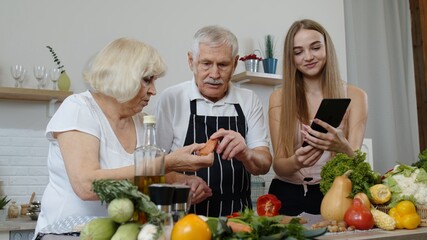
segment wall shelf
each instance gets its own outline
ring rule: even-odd
[[[55,99],[58,101],[62,101],[74,92],[68,91],[55,90],[39,89],[18,88],[4,87],[0,87],[0,99],[19,100],[42,101],[49,101]]]
[[[54,110],[54,104],[57,102],[61,102],[67,97],[74,93],[70,91],[53,90],[41,89],[15,88],[7,87],[0,87],[0,99],[16,100],[37,101],[44,101],[49,102],[49,116],[53,116]]]
[[[282,75],[263,73],[246,71],[234,75],[231,79],[231,81],[236,83],[239,86],[244,83],[248,83],[264,85],[273,86],[277,86],[282,84]]]

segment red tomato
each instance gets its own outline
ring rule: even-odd
[[[353,201],[352,206],[346,211],[344,216],[344,220],[349,226],[353,226],[357,229],[362,230],[366,230],[370,229],[374,227],[374,220],[372,214],[369,209],[367,209],[359,198],[354,198]]]
[[[234,212],[230,215],[226,216],[228,218],[232,218],[239,217],[240,216],[240,212]]]
[[[274,216],[279,215],[279,210],[281,207],[281,202],[275,195],[271,194],[261,195],[257,200],[257,212],[259,216]]]

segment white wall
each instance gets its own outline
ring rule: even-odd
[[[36,88],[36,81],[32,74],[32,66],[37,65],[54,66],[52,59],[46,45],[52,46],[65,66],[72,82],[71,90],[75,92],[83,92],[87,87],[80,76],[87,62],[101,48],[114,39],[125,36],[140,39],[157,48],[166,61],[168,68],[167,76],[157,81],[158,92],[167,87],[191,78],[191,73],[188,68],[186,57],[194,32],[204,25],[217,24],[227,27],[237,35],[240,45],[239,55],[247,54],[260,47],[266,34],[272,34],[277,39],[276,52],[279,62],[277,73],[282,74],[282,56],[284,35],[293,21],[303,18],[311,18],[323,24],[332,36],[338,55],[343,77],[347,77],[343,0],[270,0],[266,1],[252,0],[219,0],[215,1],[199,0],[174,1],[160,0],[124,0],[120,1],[108,0],[75,1],[55,0],[1,0],[0,8],[0,86],[14,87],[14,83],[9,70],[11,64],[22,64],[28,71],[24,86],[28,88]],[[48,121],[46,103],[0,100],[0,129],[10,133],[9,129],[31,129],[42,134]],[[273,89],[269,87],[247,85],[258,94],[266,107],[268,98]],[[244,67],[241,61],[236,72],[242,71]],[[2,170],[8,163],[0,162]],[[152,101],[147,110],[154,105]],[[0,180],[5,179],[0,173]]]
[[[100,49],[113,39],[124,36],[133,37],[144,41],[156,47],[166,60],[168,67],[168,74],[156,84],[159,91],[168,86],[191,78],[191,73],[188,69],[186,55],[195,31],[202,26],[209,24],[219,24],[232,30],[239,37],[241,55],[251,52],[255,48],[259,48],[266,34],[273,34],[278,41],[276,48],[276,52],[280,62],[277,73],[281,74],[282,44],[286,32],[293,21],[302,18],[312,18],[325,25],[335,42],[343,75],[346,76],[345,38],[343,0],[326,0],[322,1],[310,0],[270,0],[266,1],[250,0],[221,0],[215,1],[197,0],[175,1],[159,0],[155,1],[143,0],[126,0],[118,1],[110,0],[72,1],[58,0],[54,1],[44,0],[1,0],[0,8],[0,86],[15,86],[9,70],[11,64],[23,64],[29,73],[23,86],[35,88],[37,83],[32,74],[32,66],[37,65],[54,66],[46,45],[52,46],[64,64],[72,81],[71,91],[80,92],[86,89],[86,84],[82,81],[81,74],[88,60]],[[45,103],[22,103],[0,100],[0,108],[2,112],[0,123],[1,127],[43,129],[48,121]],[[243,63],[241,62],[237,71],[243,70]]]

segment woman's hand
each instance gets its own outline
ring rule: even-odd
[[[197,171],[202,168],[206,168],[212,166],[214,159],[214,155],[215,154],[211,153],[205,156],[199,156],[196,154],[199,150],[205,146],[205,143],[199,144],[196,143],[180,148],[166,155],[165,160],[166,172],[177,171],[188,171],[192,172]]]
[[[324,150],[319,149],[314,147],[310,145],[303,147],[301,147],[295,151],[295,161],[297,169],[299,169],[313,166],[321,157],[323,154]]]
[[[323,150],[335,152],[340,153],[353,154],[353,150],[351,148],[349,143],[345,137],[341,124],[337,129],[333,127],[327,123],[319,119],[314,119],[313,121],[324,128],[329,132],[323,133],[313,130],[310,126],[304,125],[304,129],[302,132],[305,141],[310,145],[316,148]]]

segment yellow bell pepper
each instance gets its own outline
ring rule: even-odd
[[[405,200],[400,202],[394,207],[389,210],[388,214],[394,218],[396,223],[396,228],[401,229],[405,228],[406,229],[413,229],[417,228],[421,221],[421,217],[417,214],[415,206],[411,201],[410,201]]]

